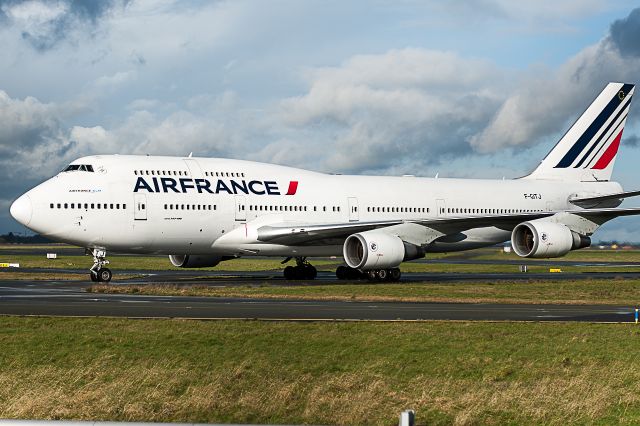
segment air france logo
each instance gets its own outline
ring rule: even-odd
[[[133,192],[166,193],[187,193],[191,192],[217,194],[225,193],[230,194],[282,195],[276,181],[243,180],[239,181],[235,180],[216,180],[183,178],[177,179],[161,177],[163,178],[152,177],[150,181],[138,176]],[[283,195],[295,195],[298,188],[298,181],[290,181],[287,192]]]

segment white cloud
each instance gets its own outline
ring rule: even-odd
[[[565,130],[572,118],[577,118],[577,113],[581,113],[607,83],[612,81],[635,82],[640,74],[640,59],[632,57],[623,58],[618,50],[605,38],[595,45],[585,48],[555,71],[550,70],[523,80],[519,88],[512,92],[504,102],[489,124],[483,131],[471,138],[471,146],[479,152],[494,152],[509,146],[529,146],[536,145],[547,136],[556,135]]]
[[[288,130],[311,128],[317,133],[316,140],[305,140],[309,145],[324,137],[325,157],[326,161],[320,168],[345,172],[378,170],[396,166],[410,158],[420,157],[422,166],[440,161],[439,156],[468,151],[467,139],[473,135],[495,110],[503,95],[497,91],[496,83],[503,72],[485,60],[463,58],[453,53],[413,48],[408,48],[377,55],[357,55],[338,67],[322,68],[307,71],[310,87],[305,95],[283,100],[275,120]]]
[[[68,6],[66,3],[59,1],[43,2],[39,1],[26,1],[21,3],[6,4],[1,7],[2,12],[16,25],[21,32],[31,34],[36,37],[40,37],[47,36],[50,32],[55,31],[55,21],[68,12]]]
[[[94,83],[94,86],[99,89],[109,89],[116,88],[132,81],[136,79],[137,73],[133,69],[128,71],[120,71],[115,73],[111,75],[104,75],[96,79]]]

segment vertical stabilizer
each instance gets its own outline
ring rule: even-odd
[[[609,83],[600,94],[565,134],[534,171],[524,178],[531,179],[545,179],[575,181],[608,181],[611,176],[634,90],[634,84]]]

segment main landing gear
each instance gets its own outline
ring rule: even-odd
[[[336,271],[336,275],[339,280],[351,280],[368,279],[369,281],[388,282],[392,282],[399,281],[401,277],[401,272],[399,268],[381,269],[363,271],[345,266],[339,266]]]
[[[110,282],[112,278],[112,271],[104,266],[110,263],[106,258],[106,251],[98,249],[92,249],[89,251],[93,254],[94,263],[90,270],[90,275],[91,281],[96,282]]]
[[[317,277],[317,272],[316,268],[306,261],[306,257],[296,257],[296,266],[289,266],[285,267],[284,271],[284,275],[285,279],[290,280],[313,280]],[[289,260],[291,258],[287,258],[285,262]]]

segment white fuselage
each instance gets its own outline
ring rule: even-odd
[[[572,196],[586,197],[619,192],[622,188],[616,182],[563,182],[528,179],[504,180],[355,176],[331,175],[276,165],[229,159],[106,155],[80,158],[72,164],[92,166],[93,172],[80,170],[62,172],[25,194],[31,202],[31,216],[25,224],[33,230],[53,239],[86,247],[133,253],[304,256],[342,255],[342,244],[291,246],[261,243],[256,237],[256,227],[271,223],[316,224],[387,220],[408,220],[577,209],[567,201]],[[451,236],[431,244],[429,251],[454,251],[494,244],[510,239],[510,230],[487,227],[464,231],[464,239]]]

